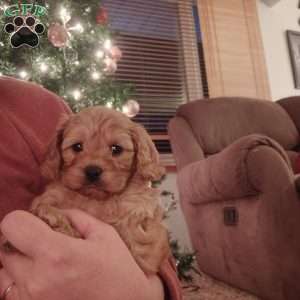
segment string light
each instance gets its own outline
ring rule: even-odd
[[[101,76],[100,77],[100,73],[95,71],[95,72],[92,73],[92,79],[95,80],[99,80]]]
[[[23,79],[26,79],[28,77],[28,73],[24,70],[23,70],[19,72],[19,76]]]
[[[83,33],[84,31],[84,30],[83,26],[79,23],[76,24],[76,25],[70,28],[70,30],[74,30],[80,33]]]
[[[122,108],[122,112],[126,115],[130,114],[129,113],[129,109],[125,104]]]
[[[104,56],[104,52],[102,50],[98,50],[95,55],[96,55],[97,58],[103,58]]]
[[[44,63],[41,63],[40,68],[40,70],[44,73],[48,71],[48,65]]]
[[[107,102],[106,105],[107,108],[112,108],[113,106],[112,102]]]
[[[80,90],[74,90],[73,92],[73,96],[75,100],[80,100],[82,94],[81,94]]]
[[[104,44],[104,48],[107,50],[110,50],[112,47],[112,41],[110,39],[106,39],[108,40],[105,40]]]
[[[62,20],[64,23],[65,25],[71,18],[71,17],[66,8],[64,7],[62,7],[60,11],[60,16]]]
[[[74,65],[75,64],[77,66],[80,64],[79,61],[75,61]]]
[[[9,6],[8,5],[4,5],[0,8],[5,11],[6,11]]]

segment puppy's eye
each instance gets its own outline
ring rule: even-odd
[[[114,156],[118,156],[122,154],[124,150],[123,147],[122,147],[118,145],[112,145],[111,147],[112,155]]]
[[[81,143],[77,143],[73,145],[72,144],[72,149],[73,151],[78,153],[83,151],[83,144]]]

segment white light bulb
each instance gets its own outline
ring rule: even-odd
[[[72,30],[74,30],[80,33],[83,33],[84,29],[82,25],[79,23],[78,22],[75,26],[70,28]]]
[[[99,80],[100,78],[100,73],[95,71],[95,72],[92,73],[92,79],[95,80]]]
[[[108,40],[105,40],[104,44],[104,48],[108,50],[110,50],[112,46],[112,41],[110,39],[106,39]]]
[[[77,66],[80,64],[79,61],[75,61],[74,65],[75,64]]]
[[[73,92],[73,96],[75,100],[79,100],[81,97],[81,92],[78,90],[74,90]]]
[[[23,79],[25,79],[28,75],[28,73],[24,70],[22,71],[20,71],[19,76]]]
[[[107,102],[106,105],[106,107],[110,108],[114,107],[113,106],[112,102]]]
[[[126,115],[130,114],[129,113],[129,109],[125,104],[122,108],[122,112]]]
[[[1,73],[0,71],[0,77],[4,76],[3,75],[2,71]]]
[[[102,50],[98,50],[95,55],[96,55],[97,58],[103,58],[104,56],[104,52]]]
[[[64,7],[62,7],[60,11],[60,16],[63,22],[66,23],[71,19],[71,17],[66,8]]]
[[[48,68],[48,65],[44,63],[41,63],[40,68],[40,69],[43,73],[47,72]]]

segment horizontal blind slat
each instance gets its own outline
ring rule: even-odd
[[[167,136],[167,124],[174,115],[179,105],[185,102],[188,97],[195,97],[201,93],[200,90],[203,86],[204,94],[208,89],[207,84],[200,76],[200,64],[204,64],[204,60],[198,57],[202,54],[198,50],[199,43],[193,16],[193,0],[154,0],[150,1],[132,0],[102,0],[103,6],[107,8],[112,26],[118,33],[116,41],[123,53],[122,59],[118,64],[118,69],[114,77],[116,81],[132,83],[135,89],[131,97],[140,103],[141,111],[133,120],[143,124],[149,132]],[[161,153],[170,153],[170,145],[167,138],[155,142]]]

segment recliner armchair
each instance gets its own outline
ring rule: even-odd
[[[187,223],[193,245],[197,253],[197,260],[202,271],[218,279],[269,300],[300,300],[300,198],[296,189],[294,172],[300,143],[299,131],[300,127],[300,97],[292,97],[276,102],[244,98],[219,98],[190,102],[180,107],[175,118],[170,121],[169,132],[173,151],[178,169],[178,182],[181,204]]]

